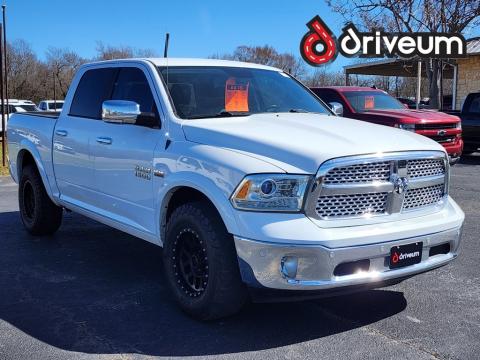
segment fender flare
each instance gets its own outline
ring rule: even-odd
[[[162,245],[164,235],[162,226],[166,215],[166,211],[172,194],[179,188],[184,187],[188,187],[196,190],[203,194],[214,206],[218,212],[229,233],[234,234],[238,233],[238,226],[234,212],[234,209],[229,200],[230,195],[220,189],[211,179],[194,172],[180,172],[182,173],[171,174],[167,183],[159,189],[156,197],[157,201],[155,205],[156,211],[156,218],[159,219],[158,224],[158,231],[160,242]]]
[[[57,202],[53,196],[53,194],[43,162],[40,161],[41,157],[39,152],[35,145],[29,141],[24,139],[20,142],[16,162],[16,175],[18,179],[18,183],[20,183],[21,174],[23,163],[23,158],[25,155],[25,153],[29,153],[33,157],[34,161],[43,183],[45,189],[50,199],[57,205]]]

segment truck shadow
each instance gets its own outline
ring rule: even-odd
[[[461,160],[460,158],[459,164],[470,165],[480,165],[480,152],[478,152],[473,154],[467,155],[462,155]]]
[[[20,223],[18,212],[0,213],[0,268],[0,286],[3,294],[0,298],[0,319],[33,338],[57,348],[85,353],[106,354],[132,353],[159,356],[187,356],[236,353],[274,348],[316,339],[354,329],[394,315],[404,310],[407,304],[402,292],[386,290],[371,290],[364,293],[301,303],[251,304],[239,314],[229,319],[207,323],[194,321],[179,311],[171,298],[163,278],[160,259],[161,250],[157,247],[112,229],[78,215],[67,214],[61,229],[54,237],[42,239],[33,238],[26,234]]]

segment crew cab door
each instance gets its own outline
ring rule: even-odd
[[[69,203],[88,209],[92,201],[96,197],[94,186],[94,165],[91,150],[90,136],[97,123],[101,123],[101,103],[110,97],[112,88],[116,73],[116,69],[108,68],[86,70],[81,76],[72,99],[70,108],[62,111],[57,121],[53,136],[53,159],[55,175],[61,199]],[[41,104],[46,108],[46,101]]]
[[[146,69],[135,66],[117,68],[117,73],[112,92],[111,100],[127,100],[139,103],[141,112],[155,113],[158,120],[156,127],[149,127],[132,124],[111,123],[102,121],[97,122],[91,134],[92,153],[94,160],[94,185],[97,195],[94,201],[95,206],[107,217],[148,235],[154,234],[158,220],[155,215],[154,206],[154,180],[156,185],[164,180],[158,177],[154,178],[153,165],[154,152],[157,146],[163,150],[165,146],[165,139],[158,114],[158,107],[153,90],[153,81]]]

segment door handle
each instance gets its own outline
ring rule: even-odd
[[[97,136],[96,141],[99,143],[103,144],[108,145],[112,144],[112,139],[108,137],[98,137]]]
[[[59,136],[66,137],[68,134],[69,133],[65,130],[57,130],[56,129],[55,134]]]

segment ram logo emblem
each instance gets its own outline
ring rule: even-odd
[[[407,191],[409,186],[409,182],[407,178],[403,177],[397,177],[397,178],[393,180],[394,187],[394,191],[398,194],[401,194]]]

